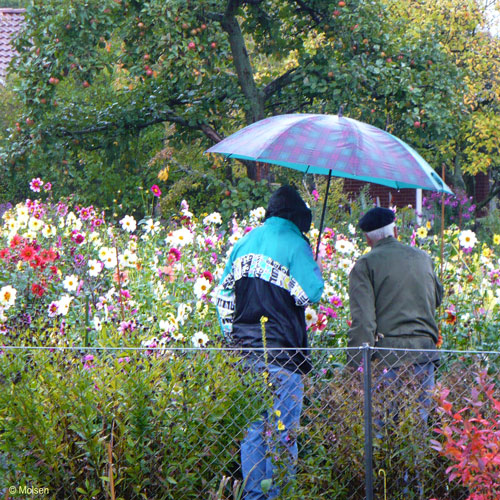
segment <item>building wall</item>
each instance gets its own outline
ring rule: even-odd
[[[363,182],[351,179],[344,179],[344,191],[348,193],[352,193],[353,196],[357,196],[363,187],[368,184],[369,186],[369,194],[376,203],[378,198],[380,206],[387,207],[390,205],[396,206],[400,208],[410,205],[414,208],[416,207],[416,189],[405,189],[397,190],[385,186]]]

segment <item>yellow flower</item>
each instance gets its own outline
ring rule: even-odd
[[[426,225],[427,230],[430,230],[432,226],[431,222],[429,220],[428,222],[427,220]]]
[[[490,248],[486,247],[484,249],[483,247],[482,253],[484,257],[489,258],[493,255],[493,251]]]
[[[280,420],[278,420],[278,426],[277,426],[279,431],[281,431],[285,430],[286,427],[285,427],[284,423]]]
[[[495,245],[499,245],[500,243],[500,234],[494,234],[493,237],[493,242]]]
[[[424,227],[419,227],[416,232],[417,237],[420,238],[426,238],[428,234],[428,232],[426,228]]]
[[[275,415],[278,417],[282,416],[281,415],[281,411],[279,410],[275,410]]]

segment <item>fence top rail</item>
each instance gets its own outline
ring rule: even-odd
[[[245,352],[257,352],[261,353],[265,351],[277,352],[298,351],[310,351],[308,352],[321,351],[327,352],[336,351],[358,351],[362,350],[411,353],[412,352],[430,352],[458,354],[500,355],[500,351],[462,350],[434,349],[411,349],[375,347],[367,345],[359,347],[319,347],[297,348],[252,348],[230,347],[170,347],[164,346],[150,347],[146,346],[134,347],[120,346],[122,347],[86,346],[8,346],[4,345],[0,347],[0,352],[10,350],[34,350],[61,351],[151,351],[163,352],[165,351],[174,352],[236,352],[240,353]]]

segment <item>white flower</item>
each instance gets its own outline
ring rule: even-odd
[[[210,282],[207,278],[203,277],[199,277],[196,281],[194,285],[194,292],[197,298],[199,299],[207,295],[210,288]]]
[[[348,230],[351,235],[355,235],[356,231],[356,229],[354,225],[350,223],[348,226]]]
[[[160,331],[168,333],[173,333],[176,329],[177,331],[178,325],[176,319],[173,315],[169,315],[167,319],[165,320],[160,320],[159,325]]]
[[[349,254],[353,252],[354,250],[354,246],[349,240],[343,239],[337,239],[336,243],[335,244],[335,249],[339,252],[345,254]]]
[[[46,224],[43,228],[42,231],[42,235],[46,238],[48,238],[56,235],[57,232],[56,227],[50,224]]]
[[[315,228],[313,228],[309,231],[309,235],[311,239],[315,239],[318,238],[319,234],[319,230]]]
[[[472,248],[476,245],[477,240],[476,236],[474,232],[470,230],[463,230],[459,235],[459,239],[460,245],[464,248]]]
[[[152,234],[156,234],[160,229],[160,222],[158,221],[154,221],[153,219],[149,218],[145,220],[144,225],[144,229],[147,234],[152,233]]]
[[[94,231],[88,235],[88,241],[93,244],[94,248],[98,248],[102,246],[102,241],[100,238],[99,233],[98,233]]]
[[[10,285],[5,285],[0,290],[0,305],[2,305],[5,310],[9,308],[14,305],[16,300],[17,290]]]
[[[108,252],[103,262],[106,269],[113,269],[117,264],[116,252]]]
[[[114,253],[114,248],[113,250],[107,247],[102,247],[99,249],[98,256],[101,261],[105,261],[112,252]]]
[[[317,322],[318,318],[318,316],[315,310],[308,306],[306,309],[305,314],[306,324],[307,328],[308,328],[313,324]]]
[[[12,233],[16,233],[20,227],[17,221],[13,219],[10,219],[7,223],[6,225],[9,232]]]
[[[192,338],[192,342],[195,347],[201,347],[205,346],[208,342],[209,338],[204,332],[200,331],[196,333],[195,333]]]
[[[58,302],[57,301],[58,309],[57,314],[59,315],[66,316],[69,310],[69,307],[73,298],[66,294],[60,298]]]
[[[94,316],[92,321],[94,326],[94,328],[96,331],[100,331],[102,328],[102,323],[99,317],[97,316],[98,315]]]
[[[215,224],[220,224],[222,223],[222,219],[220,213],[216,212],[213,212],[207,216],[203,219],[203,223],[204,225]]]
[[[233,245],[242,237],[242,233],[238,228],[238,230],[229,236],[228,241]]]
[[[74,275],[67,275],[63,282],[63,286],[67,291],[71,292],[75,291],[78,287],[79,281],[77,276],[73,274]]]
[[[137,261],[137,255],[129,250],[126,250],[124,253],[119,256],[119,260],[120,264],[121,265],[125,267],[133,267],[134,265]]]
[[[349,259],[340,259],[338,264],[338,268],[343,270],[347,273],[349,273],[353,265],[353,262]]]
[[[130,233],[134,232],[137,226],[135,219],[131,216],[127,215],[122,219],[121,218],[120,223],[123,229]]]
[[[171,245],[175,247],[180,246],[182,247],[193,242],[194,238],[194,234],[186,228],[184,227],[174,231],[169,234],[166,239],[167,244]]]
[[[89,276],[94,277],[98,276],[102,270],[103,266],[101,262],[97,260],[93,259],[92,259],[88,261],[89,272],[88,270],[88,272]]]
[[[29,217],[29,214],[28,209],[25,205],[20,203],[21,204],[16,205],[16,211],[19,219],[20,218],[25,218],[25,219]]]
[[[29,222],[28,226],[30,230],[35,231],[35,232],[40,230],[44,226],[43,222],[39,219],[34,217],[29,218]]]
[[[259,207],[250,211],[250,218],[257,221],[263,218],[265,218],[264,217],[266,213],[266,209],[263,207]]]
[[[183,325],[185,321],[189,315],[192,311],[192,307],[184,303],[180,303],[178,307],[176,320],[179,325]]]
[[[23,233],[24,238],[28,240],[35,240],[36,238],[36,233],[30,230]]]

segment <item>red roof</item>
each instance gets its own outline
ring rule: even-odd
[[[15,52],[11,46],[10,42],[20,31],[24,24],[24,15],[25,9],[0,8],[0,79],[4,78],[10,61],[14,57]]]

